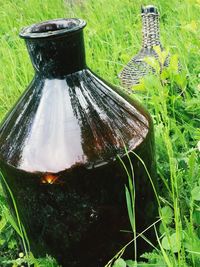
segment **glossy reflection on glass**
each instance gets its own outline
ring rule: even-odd
[[[45,184],[53,184],[57,182],[58,178],[59,177],[53,174],[47,173],[48,174],[44,174],[41,180],[42,183]]]
[[[108,260],[124,245],[131,239],[132,235],[120,230],[131,230],[127,213],[124,186],[127,182],[126,174],[116,158],[117,154],[121,156],[130,170],[127,158],[124,154],[124,144],[130,152],[134,150],[143,160],[153,178],[155,173],[153,129],[152,122],[148,112],[135,101],[97,76],[86,66],[83,36],[83,29],[86,23],[79,19],[59,19],[33,25],[22,30],[20,34],[25,40],[35,72],[33,80],[18,102],[2,123],[0,130],[0,167],[12,191],[19,209],[21,218],[30,240],[31,249],[35,256],[44,256],[50,254],[58,259],[63,266],[78,267],[82,266],[93,267],[103,267]],[[136,186],[136,198],[137,232],[143,230],[155,221],[156,211],[156,204],[150,182],[140,162],[134,156],[130,155],[135,170]],[[147,243],[143,240],[139,240],[139,247],[140,253],[147,249]],[[151,230],[146,236],[153,241],[153,234]],[[11,205],[8,193],[4,187]]]

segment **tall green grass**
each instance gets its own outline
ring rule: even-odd
[[[199,22],[200,0],[173,0],[169,1],[161,0],[144,1],[138,0],[97,0],[69,1],[53,0],[15,0],[0,1],[0,118],[1,120],[32,79],[33,71],[23,40],[18,37],[18,33],[21,27],[43,20],[65,17],[80,17],[87,20],[88,25],[85,30],[85,37],[88,65],[98,74],[113,83],[119,85],[117,74],[132,56],[138,52],[141,46],[141,30],[140,5],[155,4],[161,13],[161,39],[163,44],[173,56],[170,68],[162,73],[158,72],[155,76],[146,77],[140,86],[133,91],[133,96],[139,99],[143,104],[147,106],[153,118],[155,127],[156,149],[157,163],[159,178],[159,186],[160,218],[156,218],[161,222],[155,224],[155,231],[158,241],[157,250],[145,254],[141,260],[147,259],[149,266],[182,266],[189,266],[200,267],[200,261],[200,153],[197,145],[200,140],[200,89]],[[6,247],[8,251],[17,250],[17,245],[9,223],[6,224],[5,216],[2,216],[0,222],[0,262],[7,262],[18,254],[6,253]],[[122,261],[123,253],[119,254],[115,266],[135,266],[135,260],[131,258],[128,262]],[[180,75],[177,69],[176,59],[178,55],[180,59],[183,71]],[[39,266],[55,266],[53,261],[49,259],[48,263],[33,263]],[[6,205],[3,196],[0,200],[2,206]],[[18,262],[14,261],[15,266],[21,262],[18,258]],[[137,266],[147,266],[137,262]]]

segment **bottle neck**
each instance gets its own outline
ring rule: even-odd
[[[142,36],[143,34],[142,46],[143,48],[147,48],[150,49],[154,47],[152,46],[161,46],[160,39],[159,19],[159,14],[153,13],[142,13]]]
[[[73,33],[67,33],[61,36],[55,36],[47,38],[26,39],[26,43],[29,54],[34,68],[36,72],[45,77],[50,78],[61,78],[69,74],[73,73],[82,69],[86,67],[85,54],[84,42],[83,33],[82,29]]]

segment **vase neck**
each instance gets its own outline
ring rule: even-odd
[[[86,25],[79,25],[79,23],[83,23],[83,21],[76,19],[67,19],[65,20],[54,20],[38,24],[36,24],[24,29],[20,34],[21,37],[25,38],[26,43],[29,54],[34,68],[36,72],[45,77],[50,78],[61,78],[69,74],[73,73],[82,69],[86,67],[85,54],[84,42],[83,33],[83,27]],[[71,21],[75,23],[70,24]]]
[[[142,20],[142,36],[143,34],[142,47],[144,48],[148,48],[150,49],[154,47],[152,46],[161,46],[160,39],[159,17],[159,14],[156,7],[152,6],[145,6],[147,7],[142,7],[142,14],[141,12]]]

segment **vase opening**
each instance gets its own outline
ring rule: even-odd
[[[29,26],[22,29],[20,33],[20,37],[27,39],[30,38],[41,38],[53,36],[63,35],[63,34],[76,32],[82,29],[86,26],[86,22],[84,20],[76,18],[68,18],[66,19],[57,19],[46,21]]]
[[[158,14],[158,10],[155,6],[151,5],[146,5],[148,6],[143,6],[141,7],[141,11],[142,15],[145,14],[155,14],[153,15]]]

